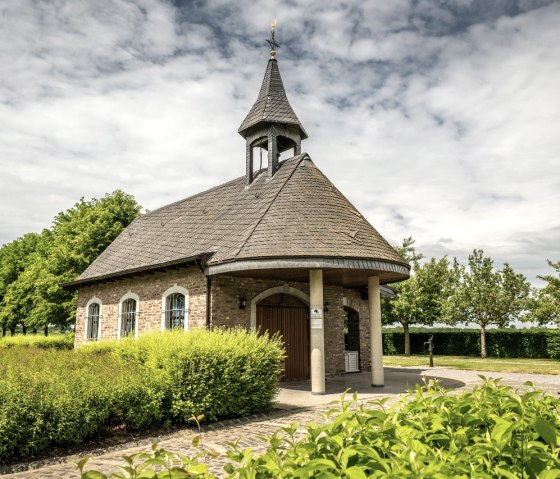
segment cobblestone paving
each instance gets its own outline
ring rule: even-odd
[[[225,445],[229,442],[237,441],[241,448],[251,447],[255,451],[265,450],[265,443],[257,437],[261,435],[270,435],[278,429],[296,422],[300,423],[300,431],[303,432],[303,425],[311,421],[322,422],[323,418],[321,414],[329,410],[333,406],[324,405],[302,409],[284,412],[277,412],[254,419],[243,419],[226,421],[222,424],[208,426],[207,430],[203,432],[202,436],[204,447],[220,453],[220,458],[206,458],[202,461],[208,464],[210,471],[220,477],[225,475],[223,468],[227,461],[223,454],[226,449]],[[198,433],[193,430],[183,430],[168,436],[144,440],[140,442],[123,445],[121,449],[92,457],[88,464],[88,469],[93,469],[106,473],[118,471],[118,466],[124,464],[120,457],[141,452],[150,452],[152,443],[157,442],[160,447],[173,451],[189,455],[193,455],[200,451],[192,445],[192,440]],[[4,478],[33,479],[76,478],[80,477],[74,464],[82,457],[76,456],[64,458],[64,462],[1,476]],[[382,395],[378,397],[391,397],[390,402],[395,402],[400,398],[396,395]]]
[[[333,406],[323,404],[318,406],[295,409],[291,411],[281,411],[257,417],[226,421],[207,427],[202,436],[205,447],[222,454],[226,449],[226,443],[238,440],[241,447],[250,447],[256,451],[265,450],[265,445],[257,436],[262,435],[269,435],[280,428],[298,422],[301,426],[310,421],[322,421],[322,414]],[[122,462],[121,457],[144,451],[150,452],[152,443],[156,442],[163,448],[189,455],[196,454],[200,450],[192,446],[192,440],[197,432],[186,429],[169,435],[125,444],[116,450],[93,456],[89,463],[89,468],[108,473],[117,471]],[[490,377],[503,377],[502,383],[520,388],[526,380],[534,381],[537,387],[555,395],[560,392],[560,376],[527,375],[507,373],[481,373],[474,371],[463,371],[441,368],[414,370],[419,374],[431,374],[438,377],[460,380],[462,385],[457,391],[470,388],[481,381],[477,374],[483,374]],[[2,478],[33,479],[79,478],[75,463],[81,456],[65,457],[61,463],[44,466],[16,473],[3,475]],[[222,456],[215,458],[207,458],[206,462],[213,473],[220,477],[224,476],[223,467],[227,460]],[[388,394],[378,394],[375,398],[389,397],[389,404],[398,401],[400,395],[387,388]],[[396,372],[407,368],[393,368]],[[371,396],[363,400],[372,400]]]

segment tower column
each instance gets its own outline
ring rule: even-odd
[[[370,324],[371,358],[372,386],[377,387],[384,386],[383,353],[382,350],[382,334],[381,311],[381,301],[379,276],[370,276],[368,279],[368,300]]]
[[[268,176],[271,177],[274,175],[278,168],[278,157],[277,138],[277,134],[274,128],[270,127],[268,134]]]
[[[310,270],[310,339],[311,359],[311,390],[312,394],[325,394],[325,364],[324,341],[323,289],[323,272],[320,270]]]
[[[246,144],[246,185],[248,185],[252,183],[253,179],[253,149],[249,141],[247,141]]]

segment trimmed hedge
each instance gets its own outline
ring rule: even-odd
[[[189,332],[167,332],[163,342],[161,333],[151,333],[138,338],[111,343],[115,353],[125,362],[133,362],[148,367],[165,379],[169,393],[170,413],[174,420],[187,421],[193,416],[204,415],[206,419],[212,421],[225,418],[242,416],[263,411],[270,408],[278,391],[278,380],[282,370],[284,353],[280,342],[275,339],[269,339],[236,327],[236,329],[216,331],[197,330]]]
[[[42,350],[30,348],[11,348],[3,351],[0,357],[0,462],[16,457],[27,457],[46,449],[53,444],[66,446],[81,443],[87,438],[112,426],[122,424],[131,429],[140,429],[159,422],[162,416],[161,405],[165,390],[160,381],[144,368],[138,368],[133,364],[125,364],[117,357],[110,355],[98,356],[70,351]]]
[[[533,358],[560,359],[560,329],[525,329],[521,330],[509,329],[491,329],[486,331],[487,351],[489,357],[502,358]],[[430,335],[433,335],[434,347],[434,354],[443,355],[480,356],[480,331],[476,329],[441,329],[411,328],[410,334],[411,354],[427,354],[427,348],[424,343],[428,341]],[[384,354],[404,354],[404,337],[402,329],[384,329],[383,334],[383,342]]]
[[[86,439],[116,426],[124,425],[128,430],[138,430],[169,422],[184,423],[200,415],[212,420],[260,412],[270,408],[278,390],[278,380],[283,362],[283,351],[278,341],[240,330],[211,332],[205,331],[157,333],[120,341],[90,344],[72,351],[43,350],[29,347],[9,347],[0,353],[0,463],[13,458],[29,457],[55,445],[64,446],[81,443]]]
[[[67,333],[48,336],[40,335],[26,335],[8,336],[0,339],[0,349],[18,347],[27,347],[43,349],[70,350],[74,348],[74,333]]]

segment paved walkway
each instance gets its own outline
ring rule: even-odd
[[[422,382],[423,376],[439,379],[444,386],[459,389],[468,389],[481,381],[477,374],[503,378],[503,383],[519,388],[527,380],[533,381],[538,387],[556,395],[560,390],[560,376],[515,374],[509,373],[481,373],[474,371],[463,371],[440,368],[399,368],[385,367],[386,386],[382,388],[371,388],[369,373],[356,373],[327,380],[327,394],[322,396],[310,395],[309,381],[293,383],[284,383],[278,399],[278,408],[270,414],[248,419],[233,420],[207,427],[203,435],[204,446],[220,453],[225,452],[225,443],[239,440],[240,447],[251,447],[254,451],[264,450],[264,443],[258,439],[257,435],[269,435],[279,428],[290,424],[295,421],[304,424],[312,420],[321,421],[321,413],[330,408],[329,403],[338,400],[341,392],[347,389],[358,392],[359,400],[371,400],[389,396],[391,402],[397,401],[400,394]],[[192,455],[198,451],[192,445],[192,440],[196,433],[192,430],[186,429],[179,432],[158,438],[153,438],[123,445],[122,448],[95,456],[90,460],[89,467],[107,473],[117,470],[117,465],[122,464],[121,457],[143,451],[150,451],[150,445],[156,441],[163,447],[172,451]],[[44,479],[55,478],[77,478],[78,474],[74,464],[80,457],[64,457],[61,463],[40,467],[2,476],[8,478]],[[207,460],[211,471],[219,477],[223,476],[223,466],[226,461],[223,457]]]

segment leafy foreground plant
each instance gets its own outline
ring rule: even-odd
[[[355,399],[346,403],[343,396],[340,405],[325,413],[326,424],[308,423],[302,436],[298,423],[281,429],[268,438],[268,450],[262,454],[255,454],[249,449],[241,450],[233,443],[226,455],[233,462],[225,466],[226,478],[350,478],[526,478],[555,479],[560,477],[560,400],[534,389],[532,383],[526,383],[530,390],[522,394],[516,393],[511,387],[500,385],[499,381],[482,377],[485,382],[471,391],[452,396],[436,382],[417,387],[415,392],[403,397],[399,403],[391,407],[386,407],[386,399],[361,405]],[[129,464],[121,475],[110,476],[116,478],[209,478],[214,477],[197,464],[201,456],[187,457],[156,449],[151,456],[139,455],[131,459],[143,461],[139,466]],[[82,478],[106,478],[95,471],[84,472],[81,464]],[[162,464],[162,457],[174,466]]]

